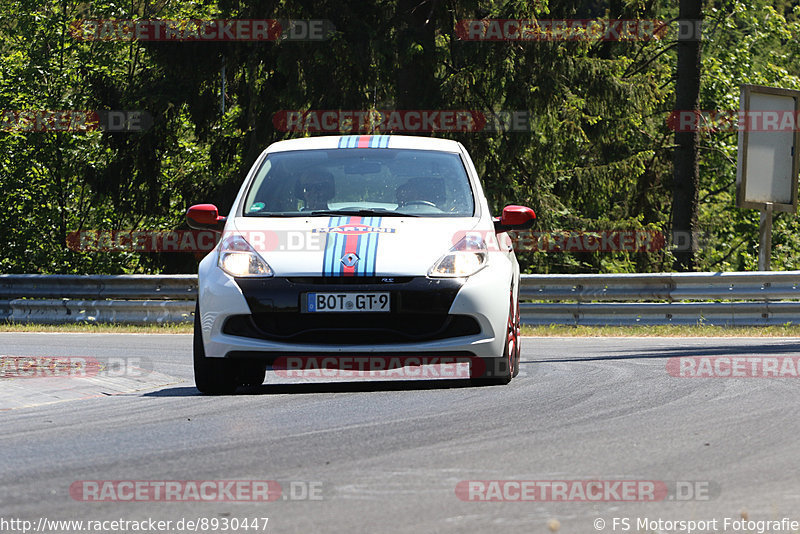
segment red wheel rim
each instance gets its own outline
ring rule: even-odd
[[[519,318],[518,303],[516,313],[515,312],[513,297],[513,291],[510,297],[510,304],[507,334],[507,349],[508,357],[509,373],[513,375],[514,364],[515,360],[518,356],[519,346],[518,342],[519,332]]]

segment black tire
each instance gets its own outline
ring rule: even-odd
[[[508,338],[514,332],[517,327],[518,318],[519,314],[514,314],[513,301],[512,301],[509,312],[503,354],[501,358],[482,358],[477,361],[473,360],[470,367],[470,376],[472,384],[479,386],[498,385],[506,385],[511,381],[512,377],[517,375],[519,371],[519,355],[518,346],[519,336],[516,337],[513,354],[509,354],[509,345]]]
[[[512,372],[512,378],[517,377],[520,371],[520,354],[518,350],[514,359],[514,364]]]
[[[473,361],[470,368],[471,378],[472,384],[477,386],[506,385],[512,380],[512,372],[509,364],[506,345],[503,358],[481,358],[480,363]]]
[[[205,353],[200,323],[199,305],[196,304],[194,326],[193,349],[194,375],[196,387],[201,393],[212,395],[234,394],[238,384],[238,367],[237,362],[221,358],[206,358]]]
[[[250,387],[263,385],[266,375],[266,364],[258,360],[244,360],[239,363],[239,381],[242,385]]]

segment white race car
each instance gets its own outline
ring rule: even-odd
[[[201,261],[194,333],[194,370],[197,389],[208,394],[232,393],[240,385],[262,385],[267,370],[290,358],[323,358],[328,364],[342,360],[374,361],[393,362],[445,362],[449,359],[470,363],[469,377],[480,384],[508,383],[519,371],[519,267],[507,231],[531,228],[536,215],[529,207],[506,206],[499,220],[492,217],[475,168],[463,145],[455,141],[424,137],[376,135],[353,135],[294,139],[273,143],[260,155],[247,176],[228,216],[222,218],[213,204],[191,206],[186,221],[195,229],[211,229],[223,233],[215,249]]]

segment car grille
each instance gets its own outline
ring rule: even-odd
[[[330,313],[308,314],[275,312],[231,316],[224,325],[223,332],[230,335],[281,342],[312,344],[334,344],[373,345],[436,340],[480,334],[480,326],[473,317],[462,315],[438,314],[352,313]]]

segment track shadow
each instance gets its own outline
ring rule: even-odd
[[[475,387],[469,379],[442,379],[440,380],[408,380],[386,381],[332,382],[288,384],[265,384],[255,387],[239,387],[234,395],[238,396],[247,395],[271,395],[294,394],[337,393],[425,390],[452,389],[456,388]],[[183,397],[200,396],[202,395],[195,387],[173,387],[143,394],[142,397]]]
[[[202,394],[194,387],[169,387],[156,391],[145,393],[140,396],[144,397],[180,397],[201,396]]]
[[[663,347],[641,348],[638,352],[624,351],[629,354],[613,354],[598,356],[551,358],[521,360],[521,364],[561,362],[602,361],[609,360],[644,359],[659,359],[677,357],[706,356],[733,356],[746,354],[755,357],[763,355],[792,354],[800,355],[800,343],[789,343],[781,345],[775,344],[761,344],[750,345],[720,345],[701,347]]]

